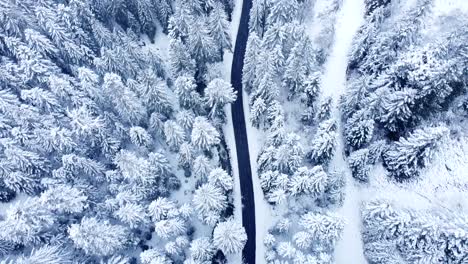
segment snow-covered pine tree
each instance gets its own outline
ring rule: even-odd
[[[273,0],[269,2],[269,13],[267,19],[267,25],[272,25],[276,23],[284,24],[292,21],[297,15],[299,8],[299,3],[295,0],[290,1],[286,0]]]
[[[237,92],[233,90],[231,84],[219,78],[215,78],[208,85],[205,90],[205,100],[207,105],[210,109],[209,115],[211,119],[218,118],[225,119],[224,106],[232,103],[236,100],[237,96]]]
[[[171,120],[169,120],[164,123],[164,133],[166,141],[166,142],[172,150],[177,150],[182,143],[184,142],[185,138],[185,132],[182,127],[178,125],[175,121]]]
[[[96,218],[84,217],[79,224],[73,224],[69,227],[68,231],[70,239],[71,239],[76,247],[84,250],[88,254],[100,256],[107,256],[112,255],[127,247],[130,238],[127,230],[123,226],[110,224],[106,221],[101,221]]]
[[[232,254],[240,252],[243,248],[247,240],[247,236],[245,230],[241,225],[241,224],[232,219],[230,219],[224,222],[218,223],[214,230],[213,235],[213,244],[225,254]]]
[[[242,72],[242,81],[243,87],[248,93],[252,90],[256,76],[257,71],[257,67],[259,56],[261,49],[261,42],[258,36],[254,31],[249,36],[247,41],[246,52],[244,58],[244,64]],[[253,1],[258,3],[259,1]]]
[[[323,194],[327,185],[328,176],[323,169],[322,166],[316,166],[311,169],[304,167],[298,168],[292,177],[288,185],[290,193],[295,196],[303,194],[312,196],[317,198]]]
[[[231,51],[232,48],[231,39],[229,32],[229,23],[227,19],[223,4],[219,2],[216,2],[213,7],[213,8],[208,17],[207,25],[208,27],[210,36],[213,38],[217,46],[220,51],[222,57],[224,49]]]
[[[196,112],[198,111],[201,106],[202,99],[196,90],[197,86],[196,87],[196,82],[194,78],[190,76],[179,76],[176,80],[174,85],[175,87],[175,91],[178,97],[179,103],[181,107],[189,110],[191,109]]]
[[[169,61],[171,69],[173,76],[184,76],[184,75],[193,77],[195,74],[196,65],[194,60],[192,59],[187,47],[181,40],[177,39],[170,39],[170,45],[169,54],[170,56]]]
[[[196,147],[202,150],[210,150],[213,145],[219,144],[220,140],[220,136],[217,130],[206,118],[202,116],[195,117],[195,119],[191,136],[191,143]]]
[[[336,144],[336,121],[332,119],[324,121],[320,124],[312,143],[311,150],[309,154],[310,159],[314,162],[324,164],[328,163],[332,157],[334,153]]]
[[[252,8],[250,9],[249,20],[249,35],[251,36],[255,34],[260,37],[263,36],[265,29],[267,11],[266,8],[266,1],[262,0],[253,0],[252,3]]]
[[[433,154],[437,147],[449,133],[449,129],[443,126],[439,126],[437,127],[428,127],[416,130],[407,137],[406,138],[402,138],[391,146],[383,155],[384,163],[393,175],[395,177],[402,180],[410,178],[413,178],[418,175],[418,169],[426,166],[431,159]]]

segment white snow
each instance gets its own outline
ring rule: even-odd
[[[344,159],[343,154],[343,150],[344,142],[342,136],[342,130],[340,122],[341,118],[338,104],[340,96],[344,93],[346,85],[346,71],[348,59],[348,54],[351,47],[353,38],[358,29],[363,22],[364,8],[363,0],[344,0],[336,20],[334,43],[325,66],[325,70],[322,85],[323,96],[331,96],[334,101],[333,116],[336,120],[338,124],[338,142],[335,154],[330,164],[330,169],[336,171],[345,173],[347,179],[346,190],[346,195],[343,207],[338,212],[345,218],[346,223],[341,240],[337,244],[335,251],[336,264],[346,264],[350,263],[357,264],[367,263],[363,253],[363,245],[361,237],[360,200],[359,192],[352,179],[347,164]]]

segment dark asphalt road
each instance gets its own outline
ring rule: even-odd
[[[242,72],[245,53],[249,30],[248,28],[249,18],[249,13],[252,6],[252,0],[243,0],[242,12],[233,56],[233,61],[231,73],[231,82],[233,87],[237,92],[238,99],[232,105],[232,116],[237,154],[238,166],[242,199],[242,213],[243,225],[247,233],[248,239],[243,250],[243,258],[246,264],[255,264],[256,240],[255,217],[255,212],[254,195],[252,181],[252,176],[245,119],[243,107],[242,86]]]

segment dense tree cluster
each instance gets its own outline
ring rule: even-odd
[[[230,84],[219,78],[204,79],[211,64],[220,61],[224,52],[231,49],[227,11],[233,10],[230,0],[200,1],[157,0],[113,1],[85,0],[81,1],[1,1],[0,10],[0,202],[12,204],[2,215],[0,222],[0,258],[9,258],[6,263],[135,263],[137,257],[141,263],[181,263],[187,259],[210,261],[218,249],[228,254],[241,250],[246,240],[242,227],[227,219],[231,216],[233,181],[229,173],[221,168],[223,161],[218,152],[223,135],[220,128],[224,121],[224,106],[233,102],[237,97]],[[215,227],[215,248],[204,246],[194,234],[197,214],[208,227],[205,235],[210,236]],[[157,42],[161,34],[169,34],[170,44],[167,58],[159,51]],[[225,233],[236,234],[235,238],[227,237]]]
[[[265,258],[268,263],[282,263],[278,261],[290,261],[296,263],[334,263],[332,254],[335,243],[340,239],[341,233],[344,227],[344,220],[340,217],[330,213],[327,214],[310,212],[299,216],[289,216],[281,219],[270,229],[268,234],[264,238],[263,242],[267,250]],[[299,227],[293,230],[290,218],[298,221]]]
[[[344,179],[342,173],[329,171],[328,164],[334,154],[337,143],[337,124],[331,115],[332,99],[321,95],[321,81],[324,59],[333,41],[335,15],[340,5],[339,1],[329,1],[324,10],[314,11],[318,20],[322,27],[318,36],[312,38],[303,22],[310,18],[311,14],[301,11],[313,9],[313,1],[302,1],[272,0],[268,1],[254,0],[250,15],[249,34],[243,68],[243,87],[249,93],[250,119],[252,125],[265,133],[265,140],[257,159],[257,166],[261,187],[268,202],[281,210],[285,218],[295,219],[305,212],[325,217],[324,213],[327,207],[339,206],[343,200]],[[267,263],[283,263],[280,261],[290,261],[300,263],[328,263],[333,261],[333,243],[321,249],[312,249],[314,244],[323,242],[313,241],[316,234],[304,232],[307,236],[308,245],[296,250],[291,236],[276,238],[272,234],[266,238],[267,247],[271,248],[265,257]],[[342,228],[336,228],[337,240]],[[293,112],[290,108],[299,109]],[[284,230],[288,229],[285,223]]]
[[[418,0],[404,11],[392,14],[395,6],[387,1],[367,1],[367,11],[366,23],[362,26],[355,39],[348,67],[348,73],[351,78],[348,91],[342,103],[342,110],[346,118],[345,133],[346,141],[353,163],[361,162],[361,169],[355,170],[354,177],[364,179],[362,169],[376,161],[366,161],[365,157],[375,143],[385,140],[387,145],[379,155],[392,176],[399,180],[414,179],[418,174],[419,168],[424,167],[430,160],[431,154],[449,133],[450,129],[445,121],[451,112],[466,116],[466,111],[461,107],[468,79],[466,71],[467,60],[464,48],[468,36],[466,19],[460,18],[450,22],[443,30],[429,36],[424,31],[424,22],[430,15],[433,3],[429,0]]]
[[[365,227],[364,238],[366,255],[372,263],[462,263],[468,259],[468,234],[466,229],[467,221],[466,216],[462,215],[457,212],[445,212],[445,214],[436,214],[432,212],[410,210],[399,208],[384,201],[373,201],[365,205],[363,212],[363,222]]]

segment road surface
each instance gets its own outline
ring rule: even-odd
[[[231,74],[231,82],[233,87],[237,93],[238,98],[232,105],[232,117],[237,155],[242,201],[242,221],[248,237],[246,244],[243,250],[243,259],[245,264],[255,264],[256,239],[255,218],[255,208],[251,166],[247,136],[245,116],[243,108],[242,83],[242,73],[244,58],[248,36],[249,13],[252,6],[252,0],[243,0],[242,11],[234,50]]]

